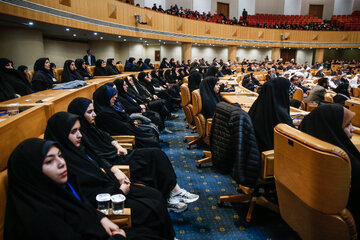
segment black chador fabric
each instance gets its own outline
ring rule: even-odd
[[[120,184],[105,162],[92,153],[88,152],[86,148],[82,146],[78,148],[67,138],[73,125],[80,118],[76,115],[65,112],[58,112],[49,119],[45,132],[45,138],[56,141],[62,146],[64,155],[67,160],[68,170],[77,176],[78,181],[83,193],[93,206],[96,207],[96,195],[102,193],[116,194],[123,193],[120,189]],[[148,187],[136,185],[131,185],[130,191],[126,196],[125,206],[131,208],[132,224],[139,232],[163,237],[167,239],[172,239],[174,235],[170,218],[165,206],[165,202],[162,195],[158,190]]]
[[[93,77],[87,70],[86,64],[84,69],[83,67],[83,63],[85,62],[85,60],[80,58],[75,60],[76,72],[82,76],[83,78],[87,77],[88,79],[92,79]]]
[[[15,98],[16,94],[15,90],[12,87],[8,82],[4,80],[4,77],[1,73],[0,75],[0,102]]]
[[[153,95],[155,94],[155,91],[153,86],[151,82],[150,80],[150,82],[145,79],[145,77],[149,74],[145,72],[140,72],[138,76],[138,80],[141,85],[148,91]]]
[[[42,173],[42,165],[46,154],[52,145],[58,146],[55,142],[32,138],[27,140],[18,145],[10,157],[8,164],[8,186],[5,222],[4,239],[31,239],[38,240],[53,239],[57,240],[70,239],[125,239],[119,235],[110,238],[100,223],[100,219],[105,216],[96,211],[90,204],[82,194],[77,185],[75,177],[69,170],[68,179],[68,183],[60,185]],[[79,199],[67,188],[67,184],[70,184],[78,195]]]
[[[106,76],[108,75],[106,69],[106,68],[101,66],[103,61],[105,60],[99,59],[98,59],[95,64],[94,72],[94,76]]]
[[[82,142],[88,150],[89,148],[96,153],[96,155],[106,160],[112,164],[123,164],[130,165],[131,177],[132,181],[144,183],[145,185],[153,187],[159,190],[165,198],[171,190],[176,186],[176,175],[168,158],[164,152],[157,148],[141,148],[132,150],[128,150],[128,154],[125,156],[122,155],[118,156],[116,148],[110,143],[115,140],[107,133],[97,128],[95,125],[91,124],[85,119],[84,114],[91,101],[90,99],[82,98],[75,98],[70,104],[68,108],[68,112],[79,115],[79,119],[81,124]]]
[[[351,162],[351,184],[348,207],[355,219],[358,232],[360,229],[360,208],[359,204],[360,200],[360,153],[346,134],[343,129],[344,110],[342,106],[335,104],[326,104],[318,107],[303,119],[301,124],[299,127],[300,130],[322,140],[337,146],[344,150],[347,154]]]
[[[152,82],[154,86],[159,87],[166,85],[166,82],[164,78],[159,74],[159,70],[155,69],[156,70],[152,70],[151,74],[152,78]]]
[[[193,90],[199,89],[202,78],[202,74],[197,71],[192,72],[188,78],[188,85],[190,92],[191,94]]]
[[[252,120],[260,152],[273,149],[274,143],[274,138],[273,129],[277,124],[281,123],[285,123],[291,126],[293,126],[291,117],[289,113],[290,109],[288,92],[290,85],[290,83],[288,79],[280,77],[281,78],[276,78],[269,81],[264,84],[261,91],[259,95],[248,112]]]
[[[165,72],[165,79],[167,83],[174,83],[176,82],[176,78],[173,74],[173,73],[171,69],[167,69]]]
[[[83,77],[77,72],[74,70],[73,72],[70,68],[71,63],[75,61],[72,60],[66,60],[63,67],[62,77],[61,82],[68,82],[76,80],[83,80]]]
[[[215,77],[216,75],[217,73],[218,75],[219,70],[214,66],[210,66],[204,76],[204,78],[209,77],[207,76],[211,76]]]
[[[126,93],[123,86],[125,82],[127,84],[124,79],[118,79],[114,81],[118,91],[118,96],[117,100],[124,106],[125,110],[128,114],[137,113],[141,113],[141,108],[140,106],[135,99],[130,96],[127,92]],[[158,126],[159,130],[162,131],[165,127],[165,116],[161,116],[160,113],[154,111],[148,110],[144,111],[146,112],[142,112],[142,116],[143,115],[151,120],[151,122]]]
[[[34,91],[40,91],[52,88],[52,85],[57,82],[56,81],[55,77],[53,75],[52,71],[50,70],[45,69],[45,64],[46,60],[50,60],[47,58],[40,58],[35,62],[34,66],[34,70],[35,72],[32,79],[32,87]]]
[[[112,63],[114,60],[114,58],[108,58],[106,63],[106,67],[107,75],[115,75],[120,74],[120,73],[116,66],[115,67]]]
[[[218,81],[218,77],[206,77],[200,84],[200,92],[202,103],[202,112],[205,118],[212,118],[215,112],[216,106],[216,104],[220,102],[221,98],[219,94],[214,92],[214,88]]]
[[[21,72],[15,69],[8,69],[5,67],[8,63],[12,63],[13,62],[8,59],[4,58],[0,58],[0,74],[2,75],[3,81],[5,81],[12,86],[16,93],[22,96],[29,94],[33,92],[27,79],[21,73]]]
[[[93,95],[94,103],[94,108],[97,115],[96,118],[96,123],[99,128],[107,132],[112,135],[135,135],[135,143],[136,147],[160,147],[158,138],[155,134],[146,132],[140,129],[135,126],[133,121],[125,111],[123,108],[122,110],[116,106],[112,107],[110,104],[110,98],[108,94],[108,88],[110,91],[110,87],[102,86],[96,90]]]

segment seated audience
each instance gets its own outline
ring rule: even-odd
[[[345,105],[345,101],[347,100],[351,100],[350,95],[350,91],[349,84],[347,83],[342,83],[338,85],[338,86],[334,91],[336,94],[333,98],[334,103],[339,103],[337,104]]]
[[[161,64],[160,65],[160,69],[166,68],[170,68],[170,66],[169,62],[167,58],[163,58]]]
[[[249,73],[251,74],[246,75],[242,81],[242,86],[252,91],[255,91],[258,86],[261,86],[261,84],[256,78],[253,74],[254,73]]]
[[[115,64],[114,58],[108,58],[107,60],[106,67],[107,75],[115,75],[120,74],[120,73]]]
[[[94,76],[106,76],[108,75],[106,69],[106,64],[104,60],[100,59],[98,59],[95,64],[94,72]]]
[[[32,79],[32,87],[35,92],[40,91],[52,88],[53,84],[57,82],[57,81],[52,72],[50,68],[50,62],[48,58],[40,58],[35,62],[34,66],[34,70],[35,72]]]
[[[351,187],[347,207],[353,215],[358,233],[360,230],[360,209],[359,205],[360,199],[360,153],[351,141],[351,139],[355,130],[352,126],[351,121],[356,114],[339,105],[333,104],[326,104],[318,107],[305,117],[299,127],[300,130],[322,140],[330,143],[344,150],[347,154],[350,160],[351,166]]]
[[[85,60],[80,58],[75,60],[76,72],[83,77],[84,80],[88,80],[93,78],[93,76],[89,73],[87,69],[86,62],[84,61]]]
[[[306,103],[310,103],[313,102],[318,103],[321,101],[323,101],[326,93],[326,89],[328,89],[328,79],[326,78],[320,78],[318,81],[318,85],[317,85],[311,90],[310,94],[305,100]]]
[[[29,81],[28,80],[28,71],[29,73],[28,67],[24,65],[20,65],[17,69],[19,71],[23,78],[27,80],[26,84],[28,84],[31,88],[31,85]]]
[[[4,78],[0,73],[0,103],[1,101],[5,101],[18,97],[20,97],[20,95],[16,94],[15,90],[12,87]]]
[[[127,61],[125,65],[125,72],[133,72],[138,71],[138,68],[136,64],[136,59],[132,57],[130,57]]]
[[[62,75],[61,82],[68,82],[76,80],[83,80],[83,77],[76,71],[75,62],[72,60],[66,60],[64,64]]]
[[[222,99],[219,93],[220,89],[220,87],[218,83],[218,78],[216,77],[207,77],[202,81],[201,82],[199,87],[202,103],[202,113],[206,119],[208,118],[212,118],[215,112],[216,106],[216,104],[223,100]]]

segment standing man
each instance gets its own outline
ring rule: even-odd
[[[244,22],[246,22],[248,14],[245,8],[244,8],[242,13],[243,21]]]
[[[92,50],[90,49],[87,50],[87,56],[86,54],[83,58],[86,64],[86,65],[93,66],[95,65],[96,60],[94,55],[92,55]]]

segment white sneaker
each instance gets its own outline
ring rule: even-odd
[[[180,200],[169,198],[167,204],[168,211],[171,212],[179,213],[184,211],[187,210],[187,204],[179,201]]]
[[[186,203],[191,203],[197,201],[199,199],[199,195],[193,194],[189,192],[184,189],[180,189],[180,190],[174,193],[172,192],[170,193],[170,197],[169,199],[177,200]]]
[[[164,128],[162,132],[163,133],[170,134],[174,133],[173,132],[166,128]]]

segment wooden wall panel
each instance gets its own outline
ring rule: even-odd
[[[204,43],[251,46],[290,47],[311,47],[305,43],[320,43],[317,45],[310,45],[314,48],[338,47],[358,48],[360,40],[360,31],[341,32],[307,31],[264,29],[219,24],[187,19],[173,16],[138,7],[113,0],[91,1],[86,1],[86,5],[82,0],[71,0],[71,7],[60,4],[59,1],[37,0],[29,0],[32,2],[57,9],[98,20],[121,24],[138,28],[134,31],[96,25],[63,18],[58,16],[51,15],[2,3],[0,3],[0,12],[2,13],[49,23],[100,32],[134,37],[138,37],[158,39],[174,41],[189,41],[193,42]],[[211,38],[226,38],[230,41],[222,41],[215,39],[202,39],[171,36],[171,33],[178,33],[197,36],[205,36]],[[108,10],[108,3],[117,8],[117,19],[109,17]],[[150,20],[151,24],[146,25],[136,24],[134,13],[141,15],[143,21]],[[141,29],[148,29],[156,31],[169,32],[169,35],[146,33],[142,32]],[[232,41],[237,39],[263,41],[261,42],[242,42]],[[280,33],[290,36],[288,40],[281,40]],[[182,30],[177,29],[178,21],[182,21]],[[324,43],[339,43],[339,45],[323,44]],[[350,45],[341,45],[341,43],[353,43]],[[259,39],[259,31],[263,32]],[[236,29],[238,33],[233,36]],[[317,38],[313,39],[316,34]]]

